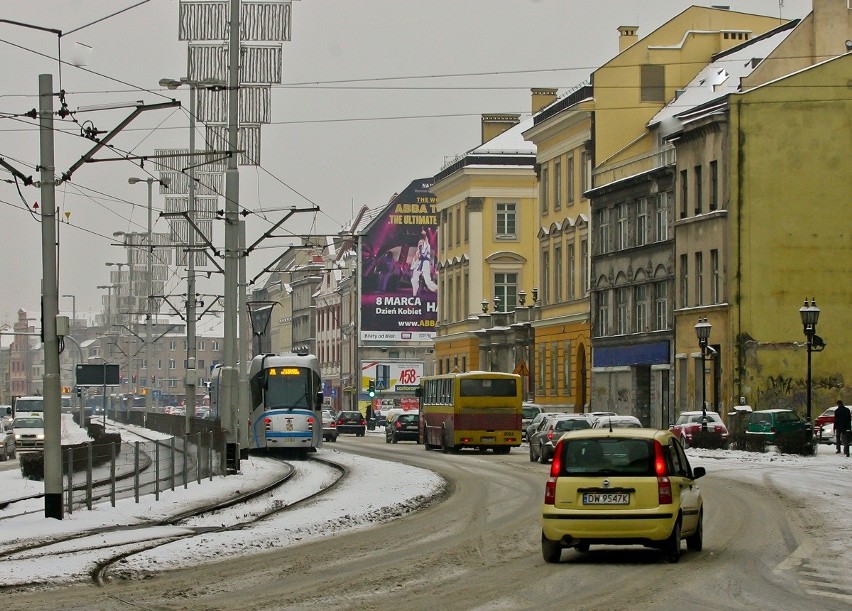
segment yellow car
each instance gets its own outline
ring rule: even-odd
[[[563,435],[555,448],[542,507],[542,552],[545,562],[558,563],[563,549],[572,547],[587,553],[591,544],[630,545],[637,544],[661,549],[666,560],[673,563],[679,561],[682,539],[686,538],[688,550],[701,551],[703,544],[703,501],[695,480],[706,474],[703,467],[691,468],[680,442],[669,430],[604,428],[573,431]]]

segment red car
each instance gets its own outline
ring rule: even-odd
[[[679,438],[684,447],[688,447],[691,445],[693,434],[702,430],[702,420],[704,415],[702,411],[690,411],[686,412],[682,412],[676,422],[669,427],[670,431]],[[728,441],[728,429],[717,412],[706,411],[707,423],[707,428],[708,432],[718,436],[718,443],[719,447],[724,447]]]
[[[830,423],[833,424],[835,420],[835,411],[836,407],[831,407],[826,410],[819,416],[815,419],[815,428],[819,428],[826,424]]]

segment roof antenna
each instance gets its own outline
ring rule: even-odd
[[[613,432],[612,425],[612,420],[610,415],[608,418],[609,428],[609,432],[611,433]]]

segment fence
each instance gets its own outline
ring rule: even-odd
[[[217,422],[195,418],[191,419],[190,433],[175,435],[185,429],[185,418],[160,414],[149,414],[147,429],[172,435],[169,439],[117,443],[112,434],[104,434],[103,427],[98,421],[87,421],[87,427],[94,441],[63,449],[64,496],[68,513],[72,513],[75,506],[92,508],[93,503],[109,500],[114,507],[116,499],[134,497],[137,503],[142,495],[153,494],[158,501],[160,493],[182,485],[185,489],[193,479],[198,483],[226,473],[226,435]],[[120,421],[123,415],[136,416],[133,412],[117,412],[113,415]]]

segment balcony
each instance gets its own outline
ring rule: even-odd
[[[599,167],[593,171],[593,188],[597,188],[629,177],[634,176],[656,169],[676,164],[676,150],[674,146],[669,145],[655,151],[636,156],[616,163]]]

